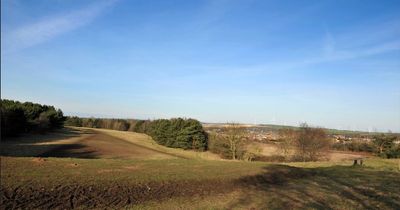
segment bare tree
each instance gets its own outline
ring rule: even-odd
[[[295,143],[297,149],[297,153],[300,158],[304,161],[310,161],[308,160],[314,161],[321,157],[325,152],[329,150],[332,142],[328,139],[324,129],[320,128],[313,128],[309,127],[306,123],[302,123],[300,127]]]
[[[282,152],[282,153],[286,160],[287,159],[288,159],[294,149],[295,142],[298,133],[293,129],[289,128],[284,128],[279,130],[279,138],[280,136],[279,148]]]
[[[239,125],[238,123],[228,123],[224,130],[224,136],[226,139],[229,145],[229,149],[233,160],[236,160],[238,156],[238,152],[241,148],[242,145],[243,147],[243,141],[244,143],[246,131],[244,127]]]

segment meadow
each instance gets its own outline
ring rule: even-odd
[[[33,149],[31,155],[26,149],[24,154],[18,154],[19,148],[26,147],[30,139],[38,136],[22,136],[18,142],[3,148],[1,160],[1,209],[85,209],[89,208],[116,209],[124,208],[133,209],[315,209],[400,209],[400,168],[398,159],[383,159],[372,157],[365,160],[363,166],[352,166],[352,161],[345,161],[282,163],[251,162],[222,160],[212,154],[166,147],[157,144],[145,134],[99,129],[89,129],[69,127],[60,132],[42,135],[43,142],[33,144],[43,152],[37,154],[38,149]],[[15,153],[9,150],[6,154],[7,148],[15,148]],[[115,143],[113,148],[107,141]]]

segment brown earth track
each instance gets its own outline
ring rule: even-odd
[[[25,186],[13,188],[1,187],[0,194],[1,199],[0,203],[1,209],[88,209],[115,209],[126,208],[133,205],[143,203],[149,201],[159,201],[171,198],[178,197],[207,196],[220,193],[224,193],[232,191],[235,187],[233,182],[225,182],[218,180],[211,180],[207,181],[184,181],[176,182],[139,184],[132,186],[125,185],[122,183],[98,186],[62,185],[55,186],[51,189],[39,186]]]
[[[83,158],[121,158],[125,159],[148,158],[185,158],[180,156],[159,151],[149,148],[130,142],[105,134],[106,133],[97,132],[97,133],[73,143],[74,144],[68,144],[62,145],[56,148],[41,154],[37,157],[60,157]]]

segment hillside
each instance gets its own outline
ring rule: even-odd
[[[14,156],[26,156],[24,157],[10,157],[12,152],[1,158],[1,206],[6,209],[59,208],[96,208],[109,209],[122,208],[145,209],[211,209],[259,209],[263,208],[274,209],[327,209],[399,209],[400,167],[398,160],[386,160],[374,158],[367,158],[363,167],[353,167],[351,161],[278,164],[260,162],[222,161],[207,153],[188,151],[160,146],[145,134],[98,129],[81,129],[71,127],[59,132],[40,136],[44,141],[34,144],[41,150],[33,149],[30,155],[28,150],[22,154],[14,153]],[[29,140],[36,136],[24,136],[15,142],[13,149],[24,148]],[[1,149],[4,156],[4,148],[11,148],[11,142]]]

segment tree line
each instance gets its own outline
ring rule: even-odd
[[[53,106],[46,105],[42,105],[37,103],[27,102],[22,103],[18,101],[11,100],[5,99],[1,99],[1,136],[4,137],[16,136],[23,133],[34,132],[38,132],[43,133],[53,129],[62,127],[65,119],[63,112],[59,109],[57,109]]]
[[[148,134],[150,136],[158,143],[168,147],[199,150],[202,151],[207,150],[207,144],[208,140],[207,135],[199,121],[194,119],[173,118],[171,119],[145,120],[134,120],[94,118],[80,118],[75,116],[73,117],[68,117],[65,124],[71,126],[110,129],[124,131],[129,131]]]

